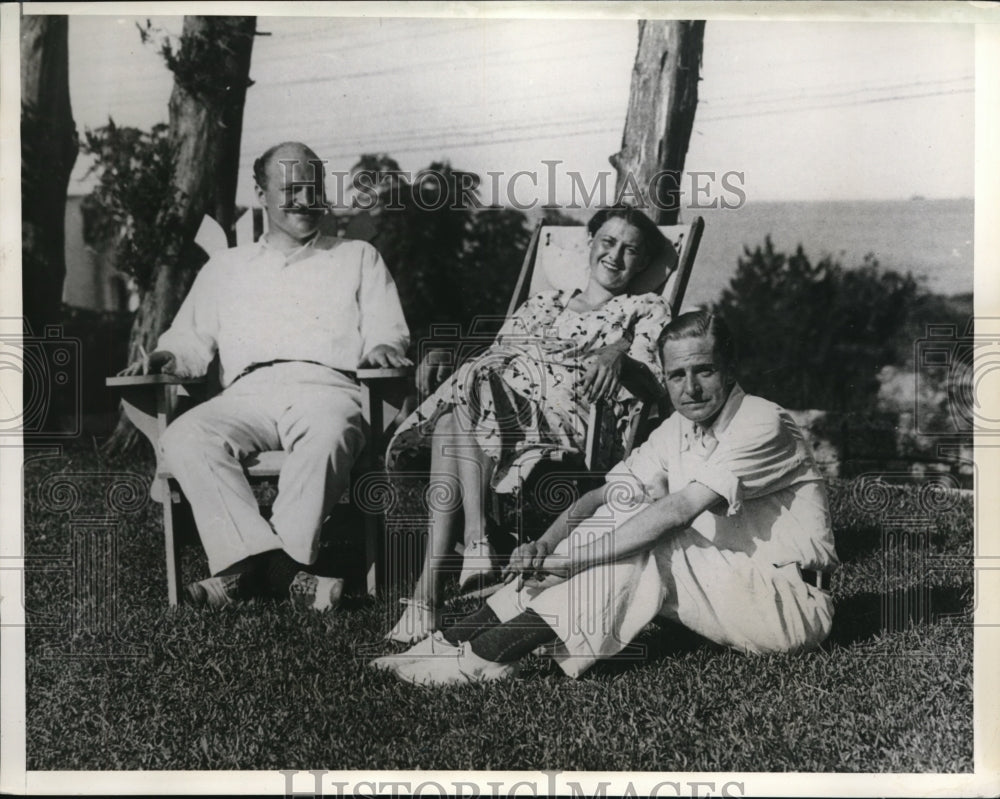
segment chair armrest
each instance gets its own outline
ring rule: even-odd
[[[189,378],[168,374],[148,374],[146,375],[112,376],[105,379],[106,386],[118,388],[167,385],[196,385],[208,382],[205,377]]]
[[[361,389],[362,409],[365,420],[369,426],[369,440],[365,455],[365,468],[375,468],[393,431],[416,406],[416,392],[413,383],[414,367],[408,367],[359,368],[356,373]]]
[[[624,362],[621,374],[622,385],[639,400],[645,403],[655,403],[661,400],[666,394],[662,387],[658,384],[653,376],[645,366],[626,358]]]
[[[359,382],[366,383],[373,381],[392,378],[403,378],[411,376],[414,372],[414,367],[408,366],[406,367],[397,367],[361,368],[357,369],[356,374]]]
[[[121,391],[122,407],[127,417],[138,430],[148,439],[155,450],[159,439],[166,427],[177,414],[177,388],[200,386],[207,384],[206,378],[185,378],[167,374],[151,374],[147,375],[113,376],[106,378],[106,386]]]
[[[606,400],[597,400],[591,404],[587,424],[587,435],[584,453],[585,464],[588,470],[604,472],[614,464],[608,457],[613,450],[614,445],[610,438],[616,435],[615,424],[610,405]],[[640,407],[638,415],[632,419],[630,426],[624,432],[624,455],[628,455],[635,444],[640,427],[646,424],[653,409],[659,407],[666,397],[666,393],[649,377],[636,380],[623,379],[623,384],[635,397]]]

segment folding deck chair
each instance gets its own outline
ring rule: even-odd
[[[123,408],[128,418],[151,443],[157,455],[157,465],[150,492],[151,497],[163,504],[168,600],[170,605],[177,605],[179,595],[181,539],[176,528],[177,516],[175,506],[187,502],[174,477],[159,459],[158,441],[168,425],[184,410],[218,392],[218,381],[211,372],[206,378],[184,379],[170,375],[120,376],[106,378],[106,385],[121,391]],[[352,472],[349,488],[341,501],[350,501],[355,485],[367,474],[379,468],[379,458],[385,450],[392,423],[412,401],[409,386],[412,368],[358,369],[357,375],[361,388],[362,412],[370,431],[366,445]],[[379,567],[383,535],[383,520],[380,512],[361,506],[364,522],[365,552],[365,580],[368,593],[375,593],[382,578],[382,571]],[[254,453],[243,460],[244,469],[251,482],[276,480],[287,455],[281,450]],[[225,235],[214,220],[207,216],[195,241],[210,254],[226,245]],[[262,234],[261,216],[245,214],[244,219],[253,223],[253,241]],[[237,224],[237,236],[244,226]],[[251,231],[244,230],[244,240]]]
[[[586,226],[551,226],[542,224],[537,227],[530,242],[507,314],[508,319],[526,299],[542,291],[556,289],[564,290],[583,289],[587,282],[589,247]],[[672,314],[676,316],[680,311],[704,228],[704,219],[699,216],[687,225],[660,226],[659,230],[670,245],[663,254],[636,278],[631,293],[655,292],[666,299]],[[605,462],[613,449],[608,438],[604,402],[592,403],[587,429],[588,433],[583,459],[588,470],[604,472],[614,464]],[[626,455],[636,443],[637,433],[661,397],[640,397],[642,409],[625,436]]]
[[[586,226],[560,226],[540,224],[535,230],[529,244],[507,313],[507,319],[530,297],[539,292],[552,289],[571,290],[585,287],[588,277],[589,249]],[[598,480],[619,459],[630,452],[648,430],[653,413],[666,414],[666,396],[649,396],[630,385],[639,407],[623,437],[619,437],[615,420],[604,401],[591,404],[584,451],[564,460],[554,478],[564,483],[554,492],[569,500],[572,495],[564,490],[566,468],[579,474],[581,464],[587,480]],[[633,286],[634,293],[653,292],[665,297],[674,316],[680,312],[704,228],[704,220],[697,216],[690,224],[663,226],[659,229],[671,246],[640,275]],[[524,515],[528,478],[521,476],[513,479],[522,497],[516,503],[504,502],[499,494],[493,493],[489,506],[494,528],[513,533],[518,542],[528,537]],[[452,343],[456,350],[451,360],[454,364],[461,360],[459,351],[476,352],[493,341],[494,331],[472,331],[471,337]],[[547,472],[548,466],[543,462],[530,478],[532,482],[539,480],[539,472]],[[511,541],[494,541],[503,550]],[[546,493],[537,482],[539,494]],[[515,518],[509,513],[513,505]]]

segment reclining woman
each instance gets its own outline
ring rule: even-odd
[[[634,279],[663,254],[668,244],[654,223],[636,208],[617,207],[599,210],[587,224],[590,241],[588,279],[584,288],[573,291],[546,291],[529,298],[505,323],[487,352],[464,364],[404,422],[388,446],[386,465],[391,471],[423,448],[430,447],[430,534],[421,574],[399,621],[386,637],[404,643],[420,640],[437,628],[439,603],[445,574],[442,568],[462,531],[464,550],[461,586],[497,568],[496,556],[487,538],[486,501],[488,489],[509,494],[542,457],[582,451],[591,402],[608,399],[620,431],[625,431],[635,395],[621,381],[663,391],[662,367],[656,341],[671,317],[667,302],[656,293],[629,294]],[[417,373],[421,391],[425,391],[436,368],[425,361]]]

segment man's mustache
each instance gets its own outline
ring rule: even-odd
[[[327,213],[332,207],[330,203],[324,201],[311,204],[306,204],[292,203],[280,206],[281,210],[287,213],[309,214],[320,215]]]

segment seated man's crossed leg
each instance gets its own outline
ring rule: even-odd
[[[198,604],[219,605],[260,596],[291,598],[320,609],[337,605],[343,580],[312,575],[307,568],[317,559],[320,527],[347,486],[352,466],[365,442],[359,388],[349,378],[335,371],[311,364],[280,364],[251,373],[217,397],[183,414],[168,429],[162,439],[163,457],[189,500],[213,577],[187,587],[187,599]],[[288,454],[279,476],[277,494],[269,521],[263,518],[240,461],[250,453],[284,449]],[[305,371],[313,372],[312,383],[288,379],[293,372],[301,380]]]

